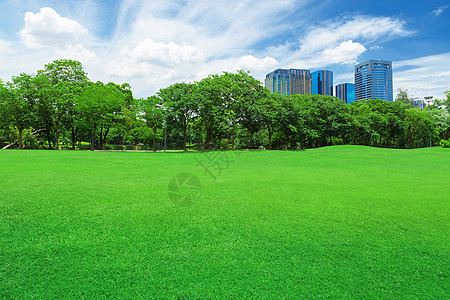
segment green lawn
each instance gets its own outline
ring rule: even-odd
[[[450,150],[440,148],[408,150],[379,149],[359,146],[337,146],[303,151],[266,151],[163,153],[0,150],[0,298],[89,298],[97,297],[140,298],[288,298],[449,298]],[[168,198],[168,185],[178,173],[192,173],[201,183],[203,192],[193,194],[194,205],[176,206]],[[200,166],[209,164],[212,175]]]

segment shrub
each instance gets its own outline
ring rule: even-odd
[[[444,148],[450,148],[450,139],[448,140],[442,139],[440,142],[440,146],[442,146]]]

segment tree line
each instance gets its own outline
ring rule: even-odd
[[[32,75],[23,73],[7,82],[0,82],[0,147],[55,149],[65,148],[76,149],[110,149],[119,145],[143,145],[154,150],[166,148],[186,150],[190,147],[208,149],[235,149],[263,147],[267,149],[301,149],[340,144],[350,144],[397,148],[415,148],[438,144],[441,139],[449,140],[450,130],[450,91],[446,92],[447,99],[436,101],[427,109],[413,108],[406,90],[401,90],[395,103],[372,99],[346,104],[336,97],[317,95],[299,95],[287,96],[271,93],[256,79],[244,71],[209,76],[197,82],[189,83],[176,83],[147,98],[135,99],[129,84],[102,83],[90,81],[80,62],[65,59],[54,61]]]

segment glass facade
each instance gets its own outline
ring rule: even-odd
[[[392,69],[392,62],[379,60],[370,60],[355,66],[355,100],[370,99],[379,99],[391,102],[393,101]]]
[[[307,94],[311,94],[311,75],[309,70],[299,69],[278,69],[266,75],[265,82],[265,87],[269,89],[273,93],[279,93],[284,95]]]
[[[343,83],[345,84],[340,84],[335,87],[335,95],[346,103],[350,103],[355,101],[355,84],[349,83]]]
[[[333,96],[333,72],[331,71],[325,70],[322,70],[314,72],[311,75],[311,90],[312,94],[328,95]]]

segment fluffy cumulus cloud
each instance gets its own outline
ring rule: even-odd
[[[334,48],[325,49],[322,53],[322,58],[330,64],[342,63],[343,64],[356,64],[356,58],[358,57],[367,50],[361,43],[354,42],[351,40],[340,43],[340,45]]]
[[[310,31],[302,41],[301,52],[304,53],[309,53],[326,48],[330,45],[334,46],[346,40],[360,40],[366,43],[374,41],[380,38],[384,38],[385,39],[390,37],[405,36],[412,34],[412,32],[405,29],[405,23],[402,21],[388,17],[358,16],[348,20],[328,23],[325,23],[318,27]]]
[[[83,37],[88,35],[88,30],[77,22],[68,18],[60,16],[53,8],[45,7],[40,9],[40,13],[27,12],[24,19],[25,23],[25,27],[18,33],[23,43],[29,48],[58,47],[63,47],[78,42]]]
[[[239,69],[249,71],[256,73],[264,72],[264,71],[272,69],[278,66],[279,62],[275,59],[272,57],[267,56],[263,58],[260,59],[252,55],[248,55],[240,58],[236,67],[236,69]]]
[[[168,66],[174,66],[183,63],[201,63],[205,58],[204,54],[197,50],[195,47],[186,45],[179,45],[174,42],[165,43],[161,42],[156,42],[151,39],[145,39],[138,44],[133,50],[125,49],[121,51],[121,55],[126,57],[136,62],[146,62],[158,64],[162,64]]]
[[[84,48],[84,46],[80,44],[75,44],[77,45],[68,45],[67,47],[60,49],[55,49],[55,53],[56,57],[61,58],[68,58],[79,61],[84,64],[90,64],[98,62],[98,58],[96,54],[93,52]]]
[[[359,56],[367,50],[365,46],[380,40],[411,35],[413,32],[406,30],[404,22],[394,18],[384,17],[357,16],[343,21],[326,22],[315,28],[312,28],[301,41],[300,49],[289,59],[297,59],[296,65],[304,64],[306,68],[323,67],[335,64],[354,64],[357,60]]]
[[[357,58],[363,53],[368,50],[360,43],[350,40],[343,42],[339,45],[333,48],[328,48],[317,52],[312,56],[304,60],[300,60],[295,63],[298,65],[308,66],[308,68],[318,68],[334,64],[342,64],[353,65],[357,62]]]

